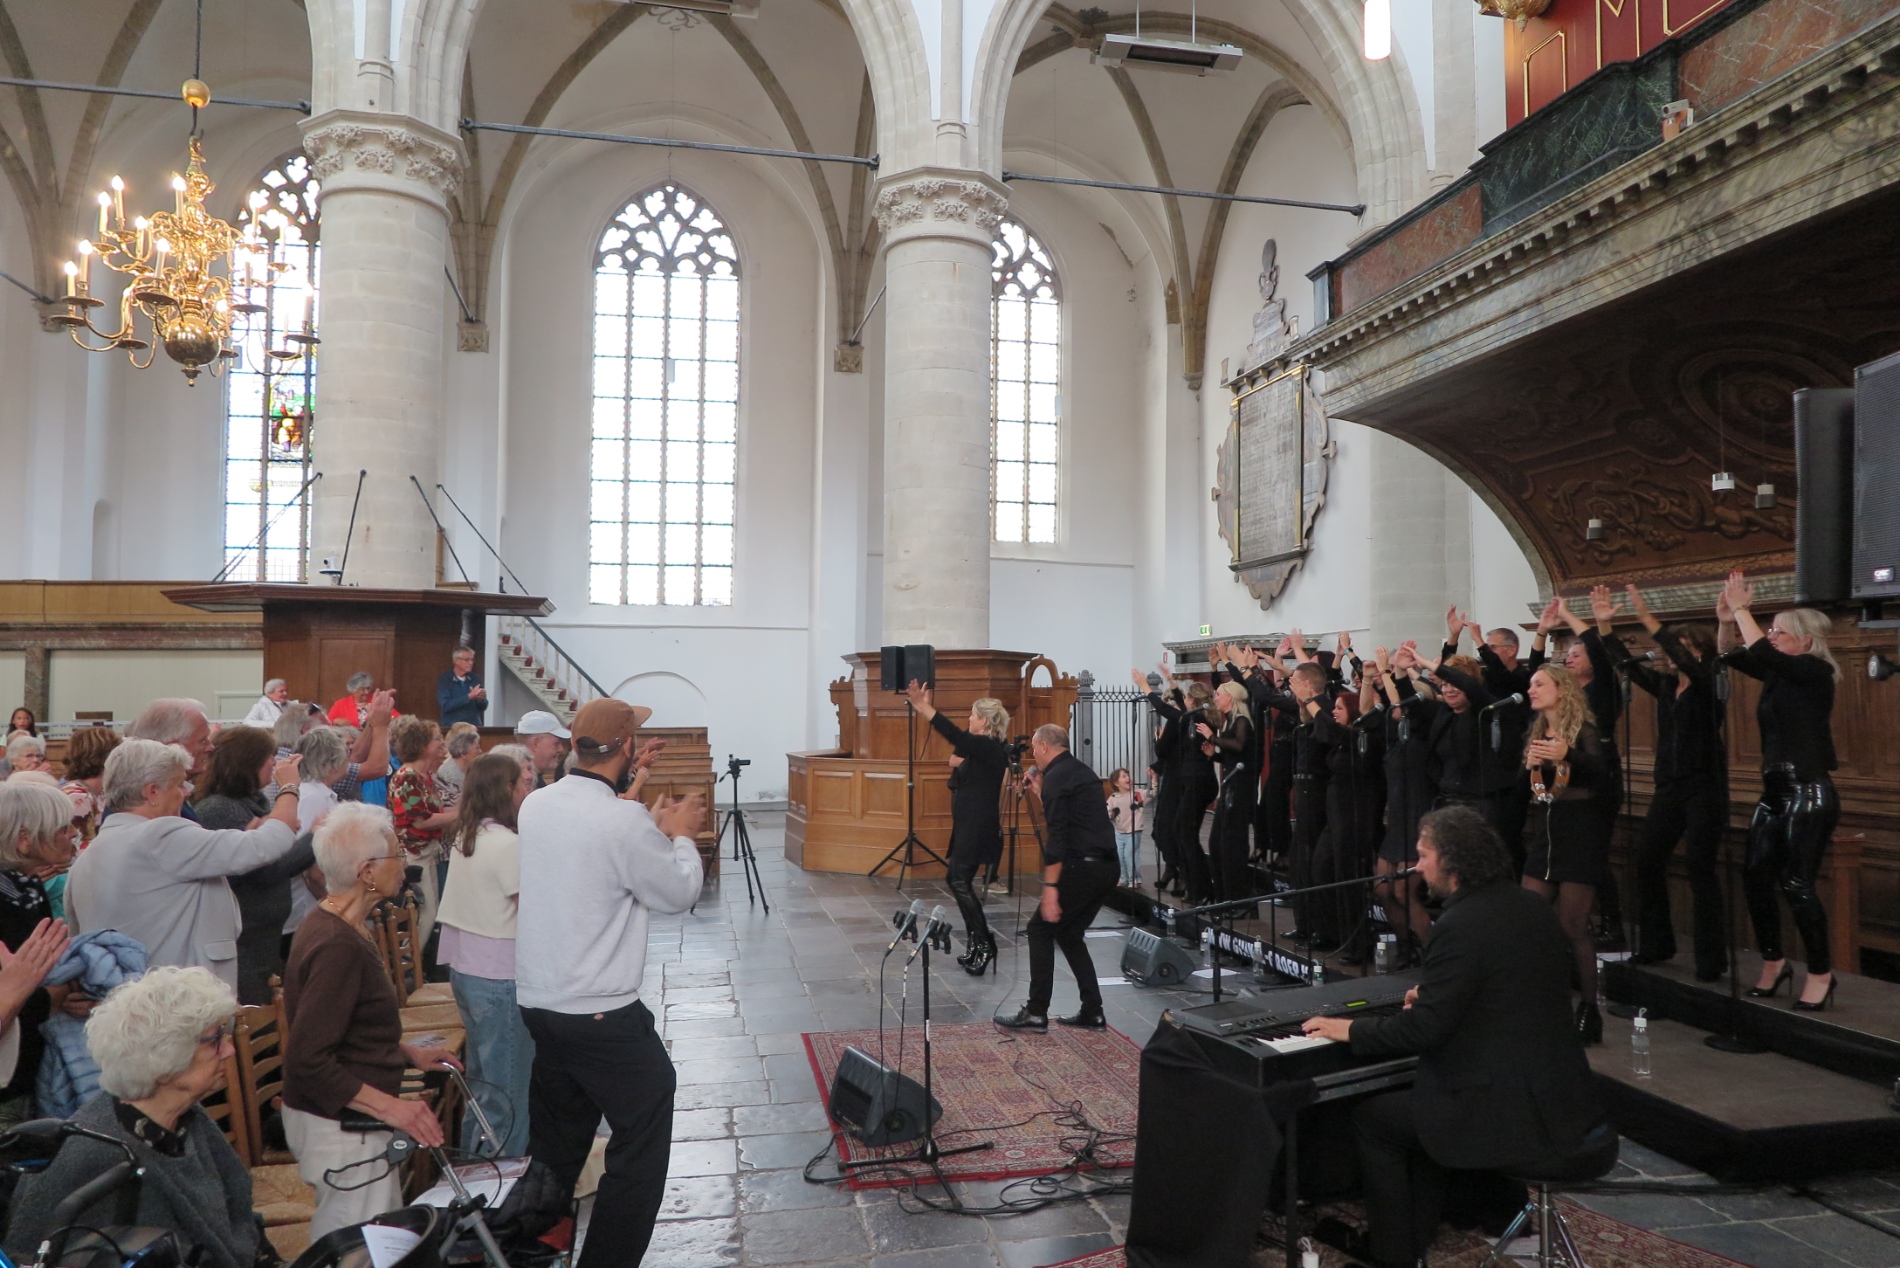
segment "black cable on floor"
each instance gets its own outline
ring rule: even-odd
[[[1828,1210],[1857,1222],[1893,1238],[1900,1239],[1900,1230],[1866,1214],[1844,1207],[1806,1185],[1791,1188],[1795,1195],[1814,1202]]]

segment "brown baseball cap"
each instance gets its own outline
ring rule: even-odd
[[[570,726],[576,750],[585,754],[599,754],[613,751],[650,718],[652,710],[612,698],[601,698],[589,702],[581,707]]]

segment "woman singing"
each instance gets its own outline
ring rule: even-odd
[[[1003,780],[1008,768],[1009,715],[999,700],[984,697],[972,703],[968,730],[961,729],[933,707],[930,690],[913,680],[905,693],[919,715],[949,742],[953,751],[951,780],[953,824],[946,879],[965,921],[967,954],[958,960],[971,976],[981,976],[994,961],[996,944],[973,886],[977,871],[1000,862],[1002,850],[1000,803]]]
[[[1179,898],[1183,894],[1181,872],[1176,851],[1175,828],[1181,793],[1178,756],[1183,744],[1179,690],[1173,688],[1165,698],[1140,669],[1131,670],[1131,680],[1139,692],[1145,693],[1156,714],[1154,736],[1154,771],[1160,785],[1154,794],[1150,830],[1161,860],[1162,870],[1156,884],[1157,896],[1164,890]],[[1167,677],[1164,664],[1158,676],[1165,684]]]
[[[1232,681],[1223,683],[1214,694],[1214,709],[1195,724],[1202,751],[1219,770],[1219,785],[1209,846],[1214,898],[1223,902],[1243,897],[1247,885],[1245,873],[1250,845],[1249,830],[1254,816],[1257,774],[1251,755],[1254,745],[1253,723],[1244,684]]]
[[[1595,727],[1581,686],[1566,668],[1545,664],[1532,677],[1529,694],[1533,715],[1524,758],[1533,797],[1527,827],[1527,857],[1522,886],[1557,902],[1559,920],[1572,945],[1582,994],[1576,1017],[1579,1039],[1587,1045],[1602,1042],[1602,1020],[1596,1004],[1597,960],[1588,921],[1598,884],[1607,866],[1611,819],[1601,803],[1615,797],[1616,773],[1606,745]]]
[[[1386,647],[1379,647],[1375,652],[1378,683],[1387,703],[1383,726],[1385,744],[1386,820],[1376,863],[1376,875],[1384,877],[1416,866],[1420,818],[1434,806],[1436,791],[1425,726],[1420,719],[1430,714],[1413,706],[1421,690],[1408,675],[1412,663],[1409,654],[1396,661]],[[1425,887],[1419,876],[1377,882],[1373,893],[1404,945],[1402,959],[1410,963],[1421,951],[1431,934],[1431,916],[1425,905]]]
[[[1671,960],[1677,951],[1667,889],[1668,864],[1679,840],[1687,836],[1686,859],[1693,901],[1695,975],[1707,983],[1719,979],[1727,964],[1722,895],[1717,874],[1718,851],[1728,814],[1727,755],[1722,727],[1727,710],[1716,689],[1716,646],[1705,627],[1665,627],[1651,612],[1637,585],[1626,586],[1631,608],[1667,658],[1668,668],[1653,668],[1631,657],[1618,639],[1608,640],[1628,680],[1657,699],[1654,751],[1654,789],[1637,854],[1638,944],[1631,963],[1648,964]]]
[[[1827,916],[1814,882],[1839,817],[1839,804],[1829,772],[1838,766],[1830,728],[1839,670],[1825,642],[1832,622],[1817,610],[1799,608],[1778,612],[1765,635],[1751,612],[1755,590],[1739,571],[1731,574],[1718,598],[1719,637],[1726,648],[1732,620],[1745,645],[1724,654],[1726,664],[1763,682],[1757,710],[1763,766],[1763,794],[1750,825],[1743,887],[1763,962],[1761,979],[1748,995],[1771,998],[1793,974],[1782,949],[1776,887],[1785,896],[1808,957],[1808,974],[1793,1007],[1804,1012],[1824,1009],[1834,995]]]
[[[1190,904],[1205,902],[1210,889],[1208,858],[1200,843],[1200,829],[1208,807],[1219,793],[1218,777],[1209,756],[1204,752],[1197,724],[1205,722],[1215,726],[1220,718],[1209,719],[1210,688],[1195,679],[1181,683],[1179,704],[1151,692],[1149,701],[1163,718],[1180,724],[1180,741],[1169,776],[1179,788],[1173,803],[1171,833],[1175,867]],[[1165,830],[1158,824],[1157,833]]]

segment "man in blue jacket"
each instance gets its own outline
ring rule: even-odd
[[[455,650],[452,659],[453,668],[439,675],[437,687],[440,725],[444,731],[457,722],[466,722],[479,727],[489,703],[484,685],[474,669],[475,654],[472,648],[462,647]]]

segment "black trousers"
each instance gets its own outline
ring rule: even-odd
[[[967,945],[971,949],[989,942],[992,937],[981,900],[975,892],[974,877],[988,865],[959,855],[953,851],[947,867],[947,884],[956,902],[964,922]]]
[[[519,1011],[536,1046],[530,1086],[530,1153],[571,1188],[582,1170],[600,1122],[604,1116],[611,1129],[605,1165],[578,1268],[634,1268],[644,1257],[664,1195],[669,1163],[676,1075],[647,1006],[638,1001],[605,1014],[570,1014],[524,1007]]]
[[[1765,961],[1784,958],[1776,890],[1786,899],[1807,955],[1807,970],[1812,974],[1831,973],[1827,914],[1815,888],[1815,880],[1839,818],[1840,807],[1831,778],[1824,774],[1818,780],[1802,783],[1790,767],[1763,771],[1764,790],[1750,826],[1744,888],[1758,946]]]
[[[1100,1011],[1103,1001],[1094,967],[1086,945],[1085,933],[1119,878],[1119,863],[1110,858],[1065,864],[1056,883],[1060,919],[1053,923],[1044,920],[1039,908],[1026,927],[1030,964],[1029,1011],[1046,1016],[1052,998],[1055,948],[1060,947],[1077,981],[1083,1012]]]
[[[1352,1121],[1360,1159],[1363,1192],[1368,1218],[1372,1256],[1378,1265],[1410,1265],[1426,1254],[1436,1232],[1448,1182],[1448,1172],[1429,1158],[1418,1136],[1413,1113],[1414,1092],[1406,1090],[1369,1097],[1352,1110]]]
[[[1318,846],[1326,824],[1325,803],[1325,783],[1317,777],[1295,777],[1292,786],[1292,808],[1294,817],[1292,825],[1289,878],[1294,889],[1304,889],[1316,883],[1314,871]],[[1295,923],[1301,932],[1309,935],[1315,933],[1316,908],[1312,899],[1294,899]]]
[[[1156,875],[1178,874],[1179,864],[1175,835],[1177,823],[1178,807],[1181,800],[1178,777],[1164,774],[1153,803],[1151,834],[1164,870]]]
[[[1209,846],[1214,900],[1223,902],[1248,896],[1253,888],[1248,877],[1248,864],[1250,849],[1249,830],[1256,814],[1256,775],[1242,767],[1229,776],[1218,798]]]
[[[1218,782],[1211,772],[1183,780],[1182,797],[1176,808],[1175,839],[1176,858],[1189,902],[1206,902],[1212,888],[1208,856],[1201,846],[1200,833],[1207,809],[1220,792]]]
[[[1723,902],[1717,868],[1722,832],[1727,816],[1726,793],[1719,779],[1704,781],[1672,781],[1658,784],[1646,817],[1637,855],[1638,948],[1641,953],[1667,959],[1676,953],[1675,933],[1669,904],[1668,873],[1670,860],[1680,839],[1687,838],[1686,861],[1693,901],[1694,956],[1697,970],[1707,977],[1726,968],[1726,942],[1723,921]]]
[[[1294,747],[1291,741],[1275,741],[1269,745],[1267,775],[1261,788],[1256,816],[1257,834],[1261,853],[1270,856],[1284,856],[1291,847],[1291,807],[1292,773],[1295,757]]]

